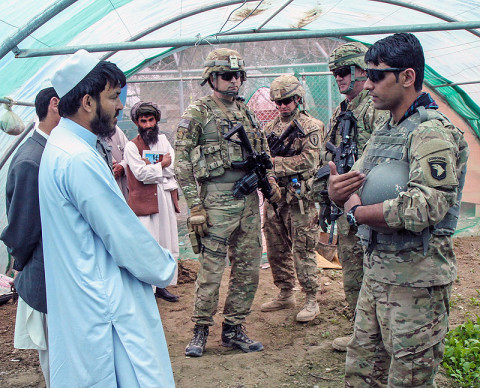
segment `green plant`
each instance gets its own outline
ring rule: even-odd
[[[476,322],[469,319],[463,324],[453,330],[448,332],[445,341],[445,349],[443,365],[448,375],[451,377],[463,387],[478,387],[480,384],[480,317],[477,316]]]

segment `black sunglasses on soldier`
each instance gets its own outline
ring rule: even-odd
[[[336,69],[332,70],[333,76],[336,78],[338,76],[342,78],[343,78],[348,75],[351,74],[351,70],[349,66],[347,67],[343,67]]]
[[[365,70],[367,74],[367,78],[371,80],[371,81],[375,83],[380,81],[384,79],[386,75],[386,73],[391,72],[398,73],[402,71],[406,70],[406,68],[374,68],[376,69],[370,68],[365,69]]]
[[[294,101],[294,97],[293,96],[280,100],[276,100],[275,103],[278,106],[285,105],[285,106],[289,104],[293,101]]]
[[[232,72],[228,72],[218,73],[219,77],[223,80],[229,82],[227,81],[231,81],[234,77],[237,79],[243,80],[245,78],[244,73],[243,71],[236,71]]]

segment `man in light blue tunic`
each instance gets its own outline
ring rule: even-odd
[[[174,387],[174,381],[162,324],[151,286],[166,287],[175,273],[176,263],[169,251],[159,246],[128,206],[109,168],[96,149],[97,139],[106,139],[114,133],[118,114],[123,107],[119,99],[120,89],[126,84],[125,75],[112,63],[98,60],[83,49],[67,59],[54,74],[52,83],[60,97],[59,112],[62,117],[58,125],[52,132],[42,158],[39,176],[39,191],[44,245],[45,271],[49,317],[49,334],[51,387]]]

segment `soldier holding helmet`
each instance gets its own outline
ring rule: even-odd
[[[293,289],[295,285],[295,272],[302,288],[306,295],[305,305],[295,318],[300,322],[312,321],[320,312],[316,298],[318,289],[318,272],[315,249],[319,237],[318,212],[313,201],[308,198],[309,190],[306,183],[314,174],[319,162],[321,139],[325,125],[300,108],[305,97],[304,88],[295,76],[286,74],[277,78],[271,83],[270,96],[277,106],[280,115],[266,125],[265,130],[268,136],[274,162],[274,169],[281,190],[282,196],[278,204],[279,218],[270,204],[264,204],[264,230],[267,246],[267,257],[270,264],[275,285],[280,289],[279,294],[270,301],[260,306],[263,313],[294,307],[296,302]],[[279,138],[290,132],[280,147],[276,147]]]
[[[253,147],[257,152],[268,151],[268,144],[264,133],[260,128],[254,115],[243,102],[237,99],[238,92],[246,77],[244,61],[237,51],[225,48],[218,48],[209,53],[206,59],[202,85],[208,82],[213,91],[212,95],[203,97],[191,104],[186,110],[179,123],[175,143],[175,172],[182,188],[190,211],[189,228],[199,238],[200,268],[196,281],[194,311],[192,319],[195,323],[193,336],[184,353],[188,356],[202,356],[218,304],[219,289],[227,254],[232,264],[228,294],[225,302],[222,345],[238,348],[245,352],[263,351],[263,345],[247,336],[242,326],[250,310],[258,286],[260,261],[262,252],[260,233],[259,199],[256,191],[242,198],[235,198],[232,192],[236,182],[240,180],[248,173],[244,170],[231,167],[232,163],[244,160],[244,153],[239,145],[224,139],[224,135],[237,124],[242,124]],[[280,196],[279,189],[272,171],[266,172],[272,189],[270,201],[276,202]]]

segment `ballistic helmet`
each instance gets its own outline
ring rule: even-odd
[[[203,86],[207,82],[209,78],[212,73],[219,72],[242,71],[244,74],[244,78],[246,77],[244,60],[241,56],[236,50],[225,48],[218,48],[209,53],[204,63],[204,70],[202,76],[203,80],[201,84]]]
[[[295,96],[299,96],[303,100],[305,96],[305,91],[299,80],[293,75],[286,74],[280,76],[273,80],[270,86],[270,97],[272,101],[276,101],[284,99],[290,97]]]
[[[362,189],[361,196],[361,201],[363,205],[369,205],[383,202],[383,201],[396,198],[400,193],[406,191],[408,187],[409,175],[409,165],[407,162],[398,160],[389,160],[391,161],[384,162],[374,167],[368,174]],[[371,228],[379,232],[388,234],[393,232],[393,229]]]
[[[334,70],[341,67],[350,66],[357,66],[362,69],[365,69],[367,66],[364,60],[365,55],[368,50],[366,46],[361,43],[357,42],[351,42],[342,45],[337,48],[330,54],[329,59],[329,67],[330,71]]]

